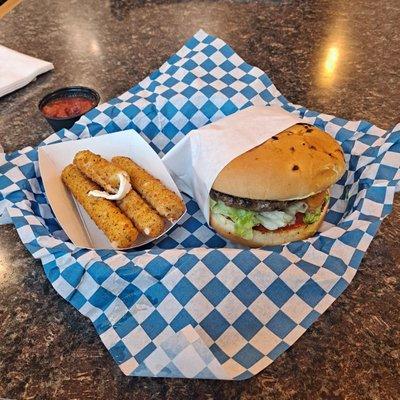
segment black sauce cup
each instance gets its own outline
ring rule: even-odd
[[[100,95],[94,90],[87,87],[79,86],[68,87],[62,88],[48,94],[39,102],[38,107],[40,111],[52,128],[56,132],[64,128],[67,129],[71,128],[76,121],[83,115],[90,110],[87,110],[81,114],[75,115],[71,117],[64,117],[60,118],[54,117],[49,117],[43,113],[43,107],[51,101],[65,98],[78,97],[88,99],[92,101],[93,105],[92,109],[98,105],[100,101]]]

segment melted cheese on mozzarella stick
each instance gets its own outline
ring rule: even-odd
[[[130,159],[126,157],[114,157],[111,162],[129,174],[133,188],[138,191],[143,198],[161,215],[172,221],[177,219],[185,212],[185,207],[183,202],[178,195],[164,186],[162,182],[154,177]]]
[[[138,235],[138,232],[130,219],[125,215],[121,211],[112,201],[101,198],[94,197],[87,194],[91,191],[100,189],[98,185],[90,180],[84,175],[80,171],[76,166],[71,164],[64,169],[61,176],[65,186],[69,189],[76,199],[83,207],[90,217],[105,234],[110,241],[113,247],[120,248],[127,248],[132,246]]]

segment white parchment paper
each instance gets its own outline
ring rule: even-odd
[[[163,161],[180,190],[186,193],[196,200],[206,220],[209,221],[209,192],[218,174],[228,163],[241,154],[261,144],[278,133],[303,120],[278,107],[274,106],[252,106],[193,131],[187,135],[164,156]]]

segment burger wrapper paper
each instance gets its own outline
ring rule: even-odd
[[[277,106],[250,106],[250,107],[204,126],[187,134],[162,160],[180,189],[195,199],[206,220],[209,221],[209,192],[219,172],[233,159],[247,151],[261,144],[275,135],[289,127],[305,121]]]
[[[265,73],[245,62],[221,39],[200,31],[155,72],[120,96],[91,110],[70,129],[54,133],[40,145],[75,140],[132,129],[132,135],[141,135],[175,173],[176,181],[190,196],[184,196],[188,212],[164,237],[139,249],[120,251],[82,248],[74,245],[58,223],[46,196],[38,162],[38,149],[29,147],[0,157],[0,214],[9,216],[26,248],[43,264],[45,274],[56,291],[80,312],[91,320],[99,336],[125,375],[239,380],[251,377],[265,368],[294,343],[349,285],[382,220],[391,212],[396,187],[400,178],[400,124],[387,132],[365,121],[351,121],[313,111],[291,103],[279,92]],[[207,224],[207,194],[214,178],[221,168],[237,155],[300,119],[329,133],[342,145],[348,170],[332,189],[329,207],[322,230],[315,236],[306,240],[272,248],[241,249],[216,234]]]

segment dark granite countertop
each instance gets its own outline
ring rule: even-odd
[[[37,103],[44,94],[55,88],[75,84],[96,87],[104,101],[121,93],[155,69],[200,27],[223,38],[246,60],[266,71],[283,94],[293,101],[314,109],[352,119],[366,119],[386,129],[399,121],[400,73],[397,64],[400,54],[400,2],[396,0],[337,0],[239,1],[84,0],[25,0],[0,21],[0,43],[22,52],[53,62],[56,70],[40,77],[30,85],[0,100],[0,142],[7,151],[38,143],[52,131],[37,111]],[[400,399],[400,258],[399,237],[400,199],[397,195],[393,213],[384,222],[350,287],[293,347],[257,376],[247,381],[229,382],[140,378],[124,376],[102,344],[90,322],[58,295],[45,278],[41,265],[28,254],[12,226],[0,226],[0,397],[15,399],[243,399],[352,399]]]

